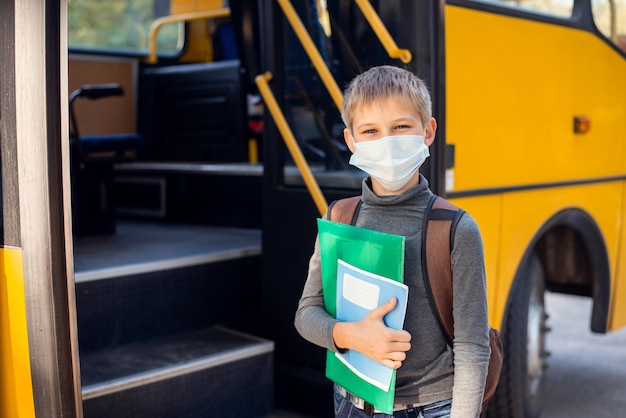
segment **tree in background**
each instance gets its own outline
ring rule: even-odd
[[[162,13],[163,9],[160,0],[69,0],[68,13],[68,28],[69,44],[71,48],[88,49],[107,49],[140,53],[148,51],[148,37],[151,25]],[[158,50],[162,52],[177,52],[179,28],[176,23],[165,27],[160,31],[157,41]]]

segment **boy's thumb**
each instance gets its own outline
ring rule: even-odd
[[[370,316],[374,316],[373,317],[382,319],[386,314],[390,312],[395,308],[397,303],[397,299],[394,297],[377,308],[376,308],[370,312]]]

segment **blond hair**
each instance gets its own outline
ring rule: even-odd
[[[375,101],[387,98],[397,98],[405,100],[409,103],[414,105],[425,127],[432,114],[432,104],[430,95],[424,82],[414,74],[406,70],[393,66],[385,65],[371,68],[353,79],[345,90],[341,115],[343,122],[351,132],[355,109],[362,105],[369,104]]]

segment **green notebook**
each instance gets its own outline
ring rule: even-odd
[[[322,283],[325,307],[328,313],[337,318],[337,271],[340,260],[358,269],[402,283],[404,270],[405,238],[401,236],[384,233],[322,219],[318,219],[318,227],[321,256]],[[326,376],[350,392],[372,404],[377,409],[386,413],[392,414],[395,394],[395,369],[393,372],[388,390],[384,390],[362,378],[349,367],[334,353],[334,352],[327,350]],[[382,299],[379,304],[387,301]]]

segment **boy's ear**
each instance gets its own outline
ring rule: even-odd
[[[356,152],[355,151],[354,143],[354,139],[351,133],[348,128],[343,129],[344,139],[346,143],[346,144],[352,153]]]
[[[425,145],[429,146],[434,142],[437,126],[436,120],[432,117],[431,117],[427,123],[425,128],[424,141]]]

